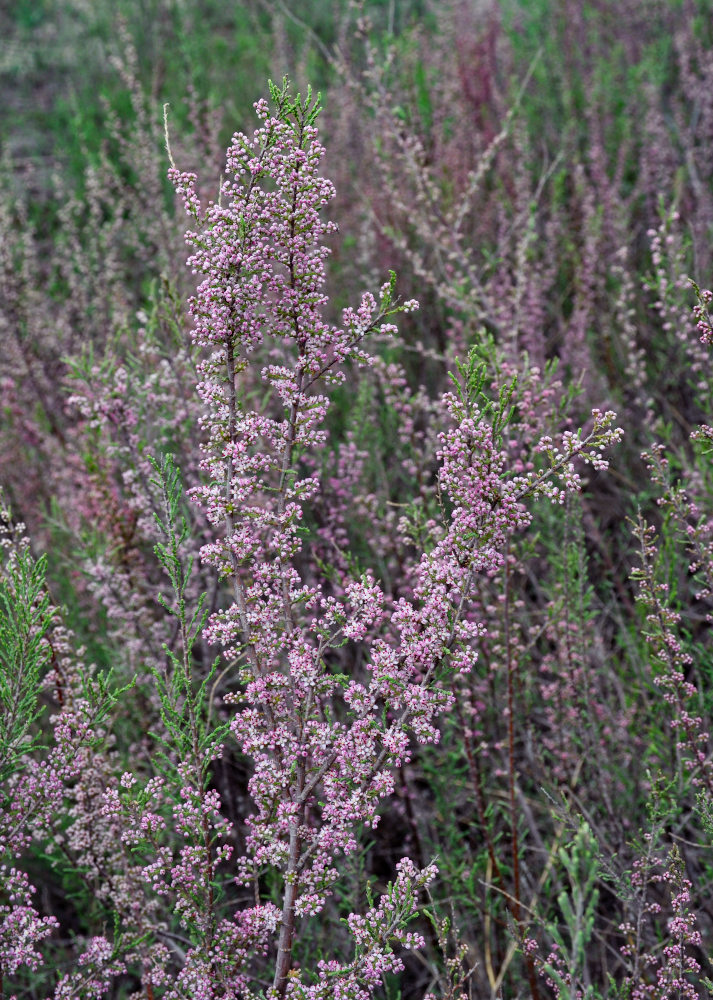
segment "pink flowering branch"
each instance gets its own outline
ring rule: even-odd
[[[262,123],[253,136],[234,135],[219,203],[203,209],[195,193],[196,177],[171,167],[170,178],[201,229],[186,236],[194,252],[189,262],[203,278],[191,303],[196,344],[207,352],[198,388],[206,410],[202,466],[208,482],[190,491],[219,533],[200,553],[232,586],[233,605],[210,616],[204,634],[240,661],[243,689],[225,699],[241,707],[229,725],[243,752],[255,761],[249,788],[257,810],[248,819],[247,852],[237,860],[238,883],[258,887],[259,874],[270,867],[281,874],[283,889],[271,998],[300,994],[293,959],[297,920],[320,912],[337,876],[334,859],[357,849],[356,826],[377,826],[379,801],[394,792],[394,770],[411,759],[410,739],[425,743],[438,741],[437,717],[451,702],[448,679],[454,672],[470,670],[483,628],[468,612],[473,579],[501,567],[509,538],[530,524],[523,500],[542,496],[558,503],[581,483],[573,463],[577,458],[604,469],[601,450],[621,437],[612,413],[595,411],[589,434],[566,432],[558,442],[543,437],[537,445],[543,467],[510,476],[501,434],[508,422],[514,381],[491,407],[483,395],[484,371],[473,355],[441,402],[452,427],[439,435],[439,490],[449,512],[422,556],[410,567],[411,597],[390,603],[373,576],[343,577],[338,594],[330,595],[320,583],[305,583],[300,573],[304,507],[320,490],[318,477],[303,472],[327,442],[328,386],[345,382],[349,365],[371,365],[362,343],[370,333],[391,334],[390,316],[417,306],[394,302],[394,275],[376,297],[366,292],[358,309],[344,309],[340,328],[324,320],[325,236],[335,228],[319,216],[335,191],[317,170],[323,153],[315,124],[319,103],[290,96],[286,85],[272,88],[273,113],[263,100],[255,106]],[[367,679],[334,674],[326,656],[348,642],[367,643]],[[354,965],[334,970],[345,996],[369,996],[379,977]],[[264,402],[254,410],[248,407],[258,388]],[[273,910],[258,903],[265,928]],[[357,923],[349,919],[360,950]]]
[[[635,923],[628,921],[620,926],[628,941],[620,949],[630,964],[629,976],[632,987],[631,995],[634,1000],[698,1000],[700,994],[697,988],[701,971],[700,963],[691,955],[691,948],[701,949],[702,937],[697,927],[696,913],[692,910],[691,883],[686,876],[685,867],[678,849],[675,844],[669,853],[666,864],[656,863],[651,854],[653,836],[647,834],[645,855],[636,861],[630,882],[638,901]],[[649,897],[649,887],[659,884],[669,887],[672,912],[666,923],[666,935],[659,953],[642,951],[642,933],[644,921],[654,921],[662,911],[662,905]],[[659,864],[663,871],[655,872]],[[651,978],[655,971],[655,981]]]
[[[21,869],[22,857],[35,838],[51,838],[46,853],[61,852],[63,860],[82,867],[86,878],[91,879],[101,848],[92,835],[85,794],[96,780],[95,747],[102,739],[102,723],[113,700],[103,681],[92,680],[90,671],[80,669],[71,637],[61,625],[58,610],[51,605],[45,582],[45,559],[34,560],[22,524],[13,524],[11,512],[4,505],[0,506],[0,702],[0,958],[0,996],[4,996],[4,985],[22,969],[37,971],[46,961],[38,946],[60,927],[55,916],[40,916],[31,903],[35,888]],[[35,726],[41,715],[40,696],[52,693],[60,709],[51,719],[51,735]]]
[[[686,678],[693,659],[685,650],[677,631],[681,615],[670,607],[667,584],[661,582],[657,575],[658,554],[653,527],[647,526],[640,515],[634,526],[634,535],[639,545],[640,567],[631,574],[639,587],[639,599],[646,612],[647,629],[644,634],[654,661],[661,668],[653,682],[662,690],[664,702],[672,709],[671,728],[678,734],[677,751],[685,757],[685,769],[691,773],[693,785],[704,785],[709,794],[713,794],[713,775],[709,751],[709,737],[703,718],[690,706],[697,693],[695,685]]]

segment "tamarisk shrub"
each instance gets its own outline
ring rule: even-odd
[[[191,303],[201,402],[200,482],[187,490],[205,523],[198,575],[178,464],[166,453],[150,462],[132,425],[108,455],[133,462],[133,508],[171,587],[155,584],[158,606],[143,648],[132,640],[132,663],[144,672],[135,686],[135,710],[151,712],[149,742],[125,747],[110,709],[118,700],[93,679],[45,593],[42,562],[32,562],[26,543],[13,541],[1,582],[3,633],[20,638],[0,662],[4,778],[0,838],[0,992],[33,974],[54,998],[116,996],[126,976],[148,997],[254,1000],[367,1000],[404,967],[403,952],[424,946],[424,938],[408,928],[437,872],[434,864],[402,858],[378,900],[363,881],[351,908],[335,901],[340,861],[359,850],[363,832],[378,826],[381,803],[394,792],[397,770],[411,759],[414,745],[439,741],[439,716],[453,705],[454,677],[470,670],[486,630],[474,584],[506,567],[509,541],[531,523],[526,501],[544,496],[558,506],[581,485],[575,458],[603,470],[602,450],[621,436],[612,412],[593,411],[589,430],[535,433],[531,393],[510,376],[495,390],[476,351],[457,365],[450,390],[430,409],[441,425],[436,442],[437,478],[421,483],[428,517],[414,534],[406,523],[397,530],[412,541],[390,594],[369,565],[358,572],[346,557],[328,574],[310,544],[340,546],[348,537],[339,518],[312,530],[305,514],[321,490],[319,457],[329,444],[330,389],[358,382],[360,368],[375,365],[365,339],[390,337],[395,315],[418,307],[395,299],[395,276],[343,313],[339,327],[326,319],[324,238],[336,228],[321,217],[335,190],[320,174],[319,98],[292,96],[286,81],[255,106],[261,123],[252,137],[237,133],[228,151],[228,173],[217,204],[200,205],[195,176],[171,167],[169,176],[197,226],[187,234],[193,268],[202,278]],[[73,943],[54,938],[55,918],[41,916],[21,861],[36,838],[51,870],[80,874],[92,897],[92,912]],[[249,816],[215,787],[216,763],[234,743],[251,765]],[[78,401],[86,418],[98,421],[141,410],[124,406],[126,377],[99,394],[86,390]],[[36,742],[42,683],[58,706],[47,743]],[[328,954],[311,960],[314,917],[334,923]],[[441,995],[455,998],[461,986],[457,959],[446,959]],[[364,560],[377,564],[381,526],[376,523]],[[205,643],[222,648],[221,657],[205,667]],[[209,598],[203,581],[211,568],[218,581]],[[192,410],[179,403],[180,429]],[[155,698],[140,701],[150,678]],[[154,647],[166,635],[162,659]],[[380,379],[391,370],[379,361]]]
[[[306,458],[327,445],[328,386],[345,382],[349,365],[371,365],[363,340],[370,334],[389,335],[394,314],[416,308],[412,300],[400,306],[394,298],[395,277],[343,314],[340,328],[324,319],[324,237],[335,227],[319,217],[335,191],[318,172],[323,152],[316,127],[320,99],[291,97],[286,81],[280,89],[271,84],[273,112],[263,100],[255,106],[262,123],[253,136],[234,135],[219,202],[204,210],[195,192],[196,177],[172,166],[169,176],[199,228],[186,234],[194,252],[188,263],[204,278],[190,303],[196,343],[209,353],[200,366],[199,392],[206,406],[203,468],[208,481],[190,491],[217,531],[200,553],[231,586],[232,604],[208,618],[205,635],[237,659],[242,686],[225,699],[238,707],[229,729],[255,765],[249,788],[256,807],[249,819],[245,854],[235,862],[238,883],[254,887],[254,905],[229,924],[208,911],[203,919],[216,927],[200,956],[195,955],[180,974],[234,992],[246,989],[246,969],[234,970],[235,947],[254,952],[264,946],[274,966],[268,997],[368,997],[387,972],[403,968],[391,945],[418,946],[423,939],[404,930],[422,888],[435,877],[433,865],[419,871],[407,858],[399,864],[396,880],[374,908],[347,918],[356,948],[351,962],[321,961],[316,981],[293,963],[300,922],[321,912],[337,878],[336,859],[357,849],[359,827],[377,825],[379,801],[394,790],[394,769],[410,758],[410,737],[422,743],[438,740],[437,717],[452,702],[445,680],[456,671],[468,671],[484,626],[468,614],[473,579],[500,566],[508,537],[529,524],[524,499],[544,495],[557,504],[580,483],[571,461],[578,456],[603,469],[602,449],[622,434],[613,427],[614,413],[594,411],[591,431],[538,440],[533,451],[546,459],[540,469],[509,476],[501,435],[510,418],[514,383],[489,406],[483,394],[484,370],[472,356],[441,403],[449,429],[440,434],[440,488],[448,513],[432,527],[426,550],[410,569],[414,597],[389,603],[373,574],[342,574],[337,584],[303,577],[303,508],[321,488],[316,475],[305,475]],[[333,673],[329,655],[348,642],[368,645],[365,676]],[[186,773],[183,797],[214,824],[219,803]],[[219,859],[207,848],[193,855],[180,877],[212,881]],[[261,881],[269,869],[279,874],[280,905],[262,898]]]

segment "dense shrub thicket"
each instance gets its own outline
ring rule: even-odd
[[[0,72],[14,80],[3,114],[0,225],[0,997],[257,999],[702,998],[713,992],[713,697],[713,495],[710,355],[713,330],[713,13],[709,0],[441,0],[437,3],[195,3],[191,0],[109,4],[65,0],[56,6],[18,3],[0,15],[7,46]]]

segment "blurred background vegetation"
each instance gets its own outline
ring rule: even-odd
[[[681,848],[705,938],[697,956],[704,965],[713,943],[711,838],[653,678],[657,669],[629,573],[637,558],[628,519],[640,508],[663,532],[659,573],[669,586],[702,716],[711,718],[710,604],[685,546],[691,530],[707,535],[713,483],[709,456],[690,442],[691,430],[710,417],[711,365],[691,320],[690,275],[704,288],[713,284],[713,4],[708,0],[308,0],[6,0],[0,7],[0,485],[47,559],[51,591],[92,662],[129,679],[145,659],[161,654],[152,539],[138,516],[144,455],[172,450],[189,485],[198,478],[195,357],[185,305],[192,281],[185,268],[184,220],[166,180],[162,106],[168,101],[172,146],[179,168],[197,171],[202,196],[214,196],[231,134],[254,127],[252,104],[283,76],[323,91],[324,171],[338,186],[331,212],[340,224],[329,269],[332,316],[395,268],[400,295],[422,301],[394,343],[380,345],[381,364],[336,393],[330,420],[337,457],[320,471],[330,485],[308,517],[316,563],[333,571],[321,542],[346,491],[355,499],[338,526],[356,565],[375,568],[390,595],[398,599],[401,568],[414,556],[396,530],[404,509],[415,526],[439,512],[434,489],[440,394],[456,359],[476,345],[493,373],[493,393],[515,373],[527,397],[516,417],[521,444],[580,424],[594,406],[616,409],[627,436],[607,475],[590,474],[581,498],[561,513],[538,507],[532,531],[518,543],[513,581],[480,580],[477,606],[489,628],[473,677],[457,681],[458,711],[443,723],[443,744],[415,755],[381,827],[348,869],[335,914],[347,913],[365,870],[381,886],[406,848],[421,865],[440,855],[439,913],[453,915],[473,964],[472,996],[536,996],[513,930],[513,826],[518,833],[523,892],[542,949],[578,933],[561,893],[595,918],[571,958],[578,988],[621,998],[631,994],[620,929],[636,901],[630,874],[651,833],[661,860],[673,841]],[[507,799],[505,643],[517,661],[517,818]],[[426,960],[412,957],[404,984],[389,983],[388,997],[420,998],[443,965],[432,933]],[[67,873],[61,886],[38,852],[33,862],[53,913],[91,892]],[[238,825],[247,765],[226,753],[215,779]],[[656,440],[667,448],[670,482],[653,481],[640,454]],[[641,947],[661,956],[671,898],[658,888],[663,916],[648,927]],[[146,736],[128,710],[115,721],[123,758]],[[699,507],[682,514],[656,500],[682,484]],[[78,934],[108,917],[78,903],[70,918]],[[316,936],[300,943],[304,963],[337,945]],[[148,682],[136,690],[148,718],[152,710]],[[514,605],[507,623],[502,609],[510,586]],[[207,528],[192,514],[197,540]],[[530,404],[540,424],[526,425]]]

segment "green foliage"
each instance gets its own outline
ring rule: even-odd
[[[228,724],[212,726],[210,715],[210,694],[220,660],[215,660],[199,684],[194,682],[191,652],[204,627],[208,612],[205,608],[206,594],[201,592],[191,608],[186,598],[193,568],[193,556],[183,557],[182,546],[189,536],[189,526],[183,509],[184,495],[180,472],[172,455],[163,455],[160,460],[151,459],[156,475],[151,482],[161,494],[162,514],[154,514],[155,522],[165,540],[155,545],[155,552],[171,583],[172,599],[159,593],[158,601],[176,622],[180,639],[179,651],[163,645],[171,669],[152,671],[160,698],[160,714],[167,735],[155,736],[165,749],[162,758],[165,769],[172,771],[176,760],[190,760],[199,771],[203,782],[208,781],[208,767],[228,732]]]
[[[55,617],[45,587],[46,557],[33,558],[27,543],[22,541],[3,553],[5,557],[0,570],[0,782],[4,782],[22,766],[22,761],[42,740],[32,726],[41,714],[40,695],[45,671],[53,656],[48,634]],[[9,525],[10,513],[4,506],[0,511],[0,519],[5,537],[0,536],[0,543],[12,544]]]
[[[484,350],[483,346],[476,346],[471,349],[466,362],[456,361],[457,375],[449,373],[455,394],[460,402],[462,416],[474,417],[477,425],[486,420],[491,426],[495,449],[501,447],[503,432],[513,418],[515,410],[513,399],[518,380],[517,375],[513,375],[510,381],[499,388],[497,398],[493,400],[485,390],[491,383],[487,346],[485,350],[487,359],[483,360]],[[487,345],[487,336],[484,332],[483,337]]]
[[[302,135],[302,130],[307,127],[313,127],[322,110],[320,92],[313,98],[311,85],[308,85],[304,100],[299,92],[291,96],[289,80],[284,75],[281,86],[276,85],[272,80],[268,81],[270,95],[281,120],[290,123],[297,134]]]
[[[568,995],[573,999],[594,997],[596,992],[591,984],[581,988],[587,954],[587,948],[592,936],[599,893],[597,882],[600,874],[599,847],[588,823],[583,820],[570,845],[558,848],[558,857],[570,885],[558,893],[557,901],[561,914],[560,924],[548,923],[547,930],[559,949],[570,980],[569,984],[563,977],[562,971],[546,962],[544,968],[546,973],[558,986],[560,998]]]

